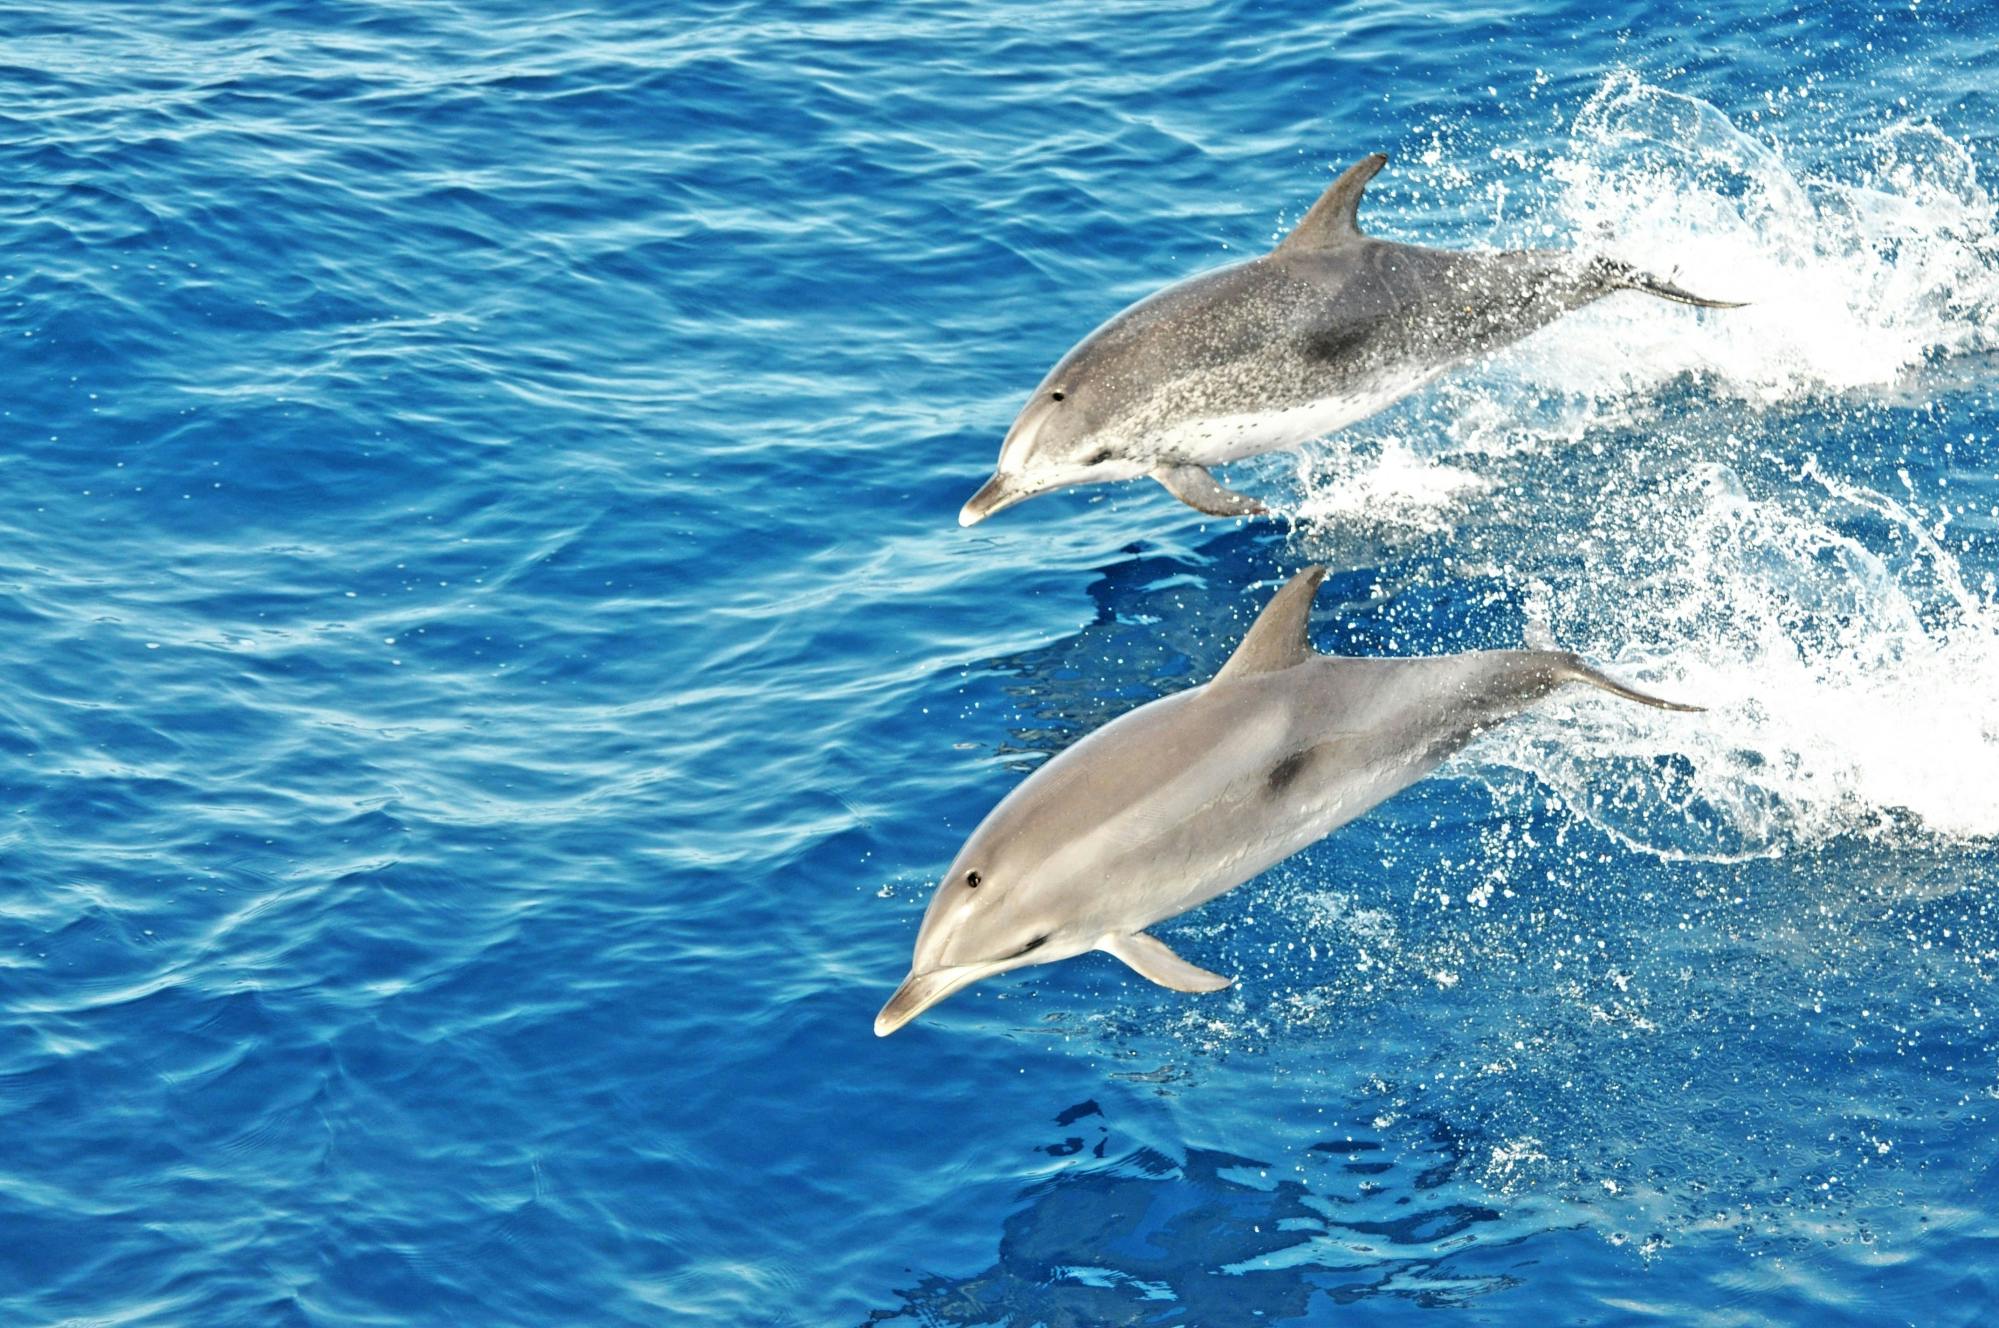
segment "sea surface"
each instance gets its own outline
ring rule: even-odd
[[[1999,19],[1984,0],[1680,7],[1627,0],[1205,4],[62,2],[0,6],[0,1323],[11,1325],[659,1325],[1988,1324],[1999,1311],[1999,208]],[[1161,990],[1097,954],[984,983],[879,1041],[870,1019],[904,971],[927,894],[966,833],[1027,770],[1113,715],[1209,676],[1281,579],[1314,560],[1332,568],[1312,630],[1322,650],[1397,655],[1516,645],[1543,630],[1626,679],[1709,708],[1681,716],[1567,694],[1481,740],[1422,785],[1161,934],[1238,985],[1204,998]],[[1315,446],[1231,468],[1276,520],[1205,519],[1145,481],[1045,496],[965,532],[953,520],[1030,389],[1076,338],[1140,294],[1267,248],[1351,159],[1391,154],[1362,212],[1375,234],[1444,246],[1558,246],[1614,256],[1745,308],[1710,312],[1618,295]]]

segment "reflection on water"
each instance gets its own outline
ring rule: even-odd
[[[1026,1325],[1277,1324],[1373,1297],[1393,1297],[1419,1307],[1461,1307],[1519,1283],[1490,1265],[1508,1242],[1501,1212],[1454,1196],[1447,1187],[1457,1170],[1462,1146],[1442,1129],[1416,1151],[1368,1137],[1329,1139],[1313,1145],[1288,1177],[1268,1162],[1213,1149],[1191,1148],[1177,1161],[1148,1146],[1118,1148],[1114,1128],[1094,1100],[1069,1108],[1057,1117],[1058,1133],[1040,1151],[1072,1162],[1022,1191],[1023,1207],[1004,1222],[993,1266],[963,1278],[935,1274],[898,1293],[900,1305],[870,1314],[867,1324]]]
[[[1207,540],[1191,553],[1169,553],[1138,542],[1127,546],[1086,588],[1096,608],[1095,618],[1071,634],[1032,649],[993,657],[982,668],[1010,679],[1004,687],[1022,716],[999,754],[1019,758],[1023,769],[1146,701],[1205,682],[1222,666],[1278,585],[1309,562],[1324,563],[1331,571],[1315,602],[1313,635],[1320,648],[1333,653],[1408,654],[1520,644],[1523,620],[1517,592],[1499,580],[1474,584],[1449,576],[1442,564],[1449,544],[1440,533],[1428,532],[1414,545],[1391,552],[1360,539],[1318,540],[1306,548],[1288,526],[1266,521],[1244,524]]]
[[[994,657],[983,668],[1011,679],[1004,687],[1022,716],[1002,754],[1026,758],[1051,754],[1136,706],[1207,679],[1232,649],[1248,621],[1239,616],[1250,584],[1285,575],[1284,535],[1279,527],[1265,523],[1231,530],[1189,555],[1164,552],[1142,542],[1125,546],[1120,559],[1103,567],[1086,589],[1096,608],[1094,619],[1070,635],[1032,649]]]

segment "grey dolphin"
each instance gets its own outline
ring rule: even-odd
[[[1377,412],[1460,360],[1502,346],[1616,290],[1636,290],[1699,308],[1737,307],[1701,297],[1608,258],[1582,259],[1562,251],[1460,252],[1395,243],[1365,236],[1355,217],[1365,186],[1388,159],[1374,153],[1345,170],[1276,249],[1260,257],[1182,280],[1123,310],[1076,345],[1049,372],[1017,417],[1002,444],[994,476],[963,506],[958,520],[966,527],[1029,497],[1060,488],[1151,475],[1183,502],[1213,515],[1246,515],[1265,511],[1260,502],[1218,484],[1206,467],[1300,444]]]
[[[1039,768],[1002,800],[965,842],[939,884],[922,921],[909,974],[878,1014],[874,1031],[884,1037],[952,993],[991,975],[1101,949],[1157,984],[1188,993],[1219,990],[1233,981],[1188,963],[1145,930],[1251,879],[1415,782],[1485,729],[1523,710],[1567,682],[1586,683],[1633,701],[1669,710],[1694,710],[1626,688],[1566,652],[1547,650],[1480,652],[1428,658],[1351,658],[1320,655],[1309,645],[1306,620],[1325,569],[1314,566],[1293,577],[1265,608],[1231,658],[1210,682],[1143,705],[1095,731]]]

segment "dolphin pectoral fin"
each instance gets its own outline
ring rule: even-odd
[[[1181,958],[1163,942],[1143,931],[1107,937],[1097,948],[1117,958],[1141,976],[1158,985],[1181,992],[1213,992],[1229,987],[1235,980],[1200,968]]]
[[[1150,474],[1176,498],[1199,511],[1216,516],[1242,516],[1262,514],[1268,510],[1261,502],[1220,485],[1204,467],[1189,464],[1157,467]]]

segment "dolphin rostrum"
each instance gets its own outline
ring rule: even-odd
[[[922,918],[910,972],[876,1017],[875,1033],[885,1036],[964,986],[1002,972],[1102,949],[1157,984],[1188,993],[1220,990],[1233,981],[1187,962],[1145,930],[1251,879],[1415,782],[1487,728],[1525,709],[1566,683],[1581,682],[1662,710],[1694,710],[1626,688],[1567,652],[1549,650],[1477,652],[1430,658],[1357,658],[1320,655],[1309,645],[1306,620],[1325,569],[1313,566],[1291,579],[1264,609],[1236,651],[1210,682],[1143,705],[1085,737],[1032,773],[985,818],[953,859]]]
[[[1383,409],[1458,361],[1509,344],[1561,316],[1618,290],[1635,290],[1706,309],[1738,306],[1701,297],[1617,261],[1546,250],[1477,253],[1436,249],[1375,239],[1360,231],[1355,215],[1365,187],[1388,159],[1375,153],[1349,167],[1272,252],[1177,282],[1117,314],[1069,351],[1038,386],[1003,440],[995,473],[959,512],[965,527],[1035,495],[1070,486],[1152,476],[1183,502],[1212,515],[1248,515],[1266,510],[1259,502],[1217,483],[1207,467],[1304,443]]]

